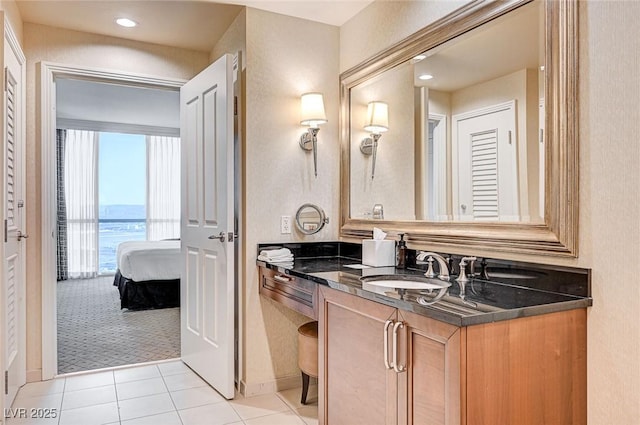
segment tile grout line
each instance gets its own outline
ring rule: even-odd
[[[114,388],[116,399],[116,404],[118,416],[118,424],[121,425],[122,421],[121,415],[120,412],[120,401],[118,397],[118,393],[115,376],[115,371],[111,371],[114,384]]]
[[[230,401],[225,399],[226,403],[227,402],[240,418],[243,423],[247,423],[244,421],[251,420],[271,416],[279,414],[285,413],[285,411],[274,412],[267,414],[245,419],[242,417],[238,411]],[[300,418],[300,420],[306,425],[305,421],[301,419],[296,411],[283,400],[279,397],[277,393],[275,393],[276,396],[287,408],[290,411]],[[246,398],[246,397],[242,399],[249,399],[252,397]],[[268,394],[261,394],[264,395],[270,395]]]
[[[58,422],[57,420],[58,425],[60,425],[61,420],[62,416],[62,407],[64,402],[65,394],[66,390],[67,380],[65,377],[63,381],[62,395],[60,405],[60,409],[58,417]]]
[[[157,364],[156,367],[158,370],[160,374],[163,384],[167,390],[167,392],[173,405],[175,411],[181,424],[184,425],[184,423],[175,403],[171,394],[171,391],[169,390],[165,380],[165,377],[162,372],[162,371]]]
[[[315,407],[312,405],[303,405],[299,408],[294,407],[288,403],[287,402],[283,396],[281,396],[280,392],[276,392],[275,394],[296,414],[305,425],[307,425],[307,422],[302,417],[299,412],[299,410],[309,407]]]

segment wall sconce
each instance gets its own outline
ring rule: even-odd
[[[366,155],[373,155],[372,173],[371,175],[373,180],[375,173],[376,155],[378,143],[382,133],[388,131],[388,104],[384,102],[376,101],[368,103],[367,117],[364,127],[364,129],[371,133],[371,137],[366,138],[362,140],[360,147],[361,152]]]
[[[318,124],[323,124],[327,122],[323,101],[323,95],[320,93],[306,93],[301,96],[301,124],[310,126],[308,131],[302,134],[299,141],[300,147],[306,151],[313,151],[314,163],[314,172],[316,178],[317,176],[317,134],[319,130]]]

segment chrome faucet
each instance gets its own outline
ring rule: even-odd
[[[433,261],[434,257],[438,263],[439,267],[439,274],[437,277],[442,280],[447,281],[450,279],[448,266],[447,261],[444,257],[439,254],[433,252],[419,251],[416,257],[416,264],[425,264],[424,260],[428,257],[429,266],[427,271],[424,275],[430,278],[436,277],[435,273],[432,266]]]

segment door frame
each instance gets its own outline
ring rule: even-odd
[[[41,188],[42,264],[41,280],[42,300],[42,340],[42,380],[53,379],[57,374],[57,316],[56,263],[55,259],[56,247],[56,189],[55,185],[56,161],[56,116],[55,112],[56,96],[55,79],[60,77],[80,79],[98,82],[118,83],[123,85],[148,87],[164,89],[178,90],[187,80],[110,70],[100,68],[86,67],[44,61],[36,64],[37,76],[37,97],[40,101],[39,107],[36,111],[37,135],[40,141],[41,157]],[[240,321],[242,316],[238,310],[241,306],[237,304],[236,309]],[[239,258],[237,258],[235,267],[238,268]],[[237,285],[238,292],[243,285]],[[235,173],[241,173],[236,168]],[[242,364],[235,359],[237,364]]]
[[[433,165],[433,172],[431,177],[446,189],[437,193],[429,193],[434,186],[433,182],[427,180],[425,183],[425,188],[427,203],[428,206],[431,200],[430,197],[437,198],[434,209],[435,215],[429,218],[435,221],[446,221],[451,219],[451,214],[449,214],[448,201],[447,197],[450,192],[447,166],[450,162],[448,159],[447,149],[449,144],[447,139],[448,133],[448,119],[447,115],[438,113],[429,113],[427,119],[427,130],[429,127],[429,121],[438,121],[436,130],[433,135],[433,143],[434,155],[437,146],[444,161],[428,164],[429,152],[426,148],[426,156],[423,160],[429,165]],[[425,213],[429,207],[425,206]]]

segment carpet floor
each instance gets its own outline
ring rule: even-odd
[[[118,290],[113,284],[113,276],[105,276],[91,279],[77,279],[58,282],[57,291],[58,361],[58,373],[66,373],[154,361],[180,357],[180,308],[135,311],[121,310]]]

